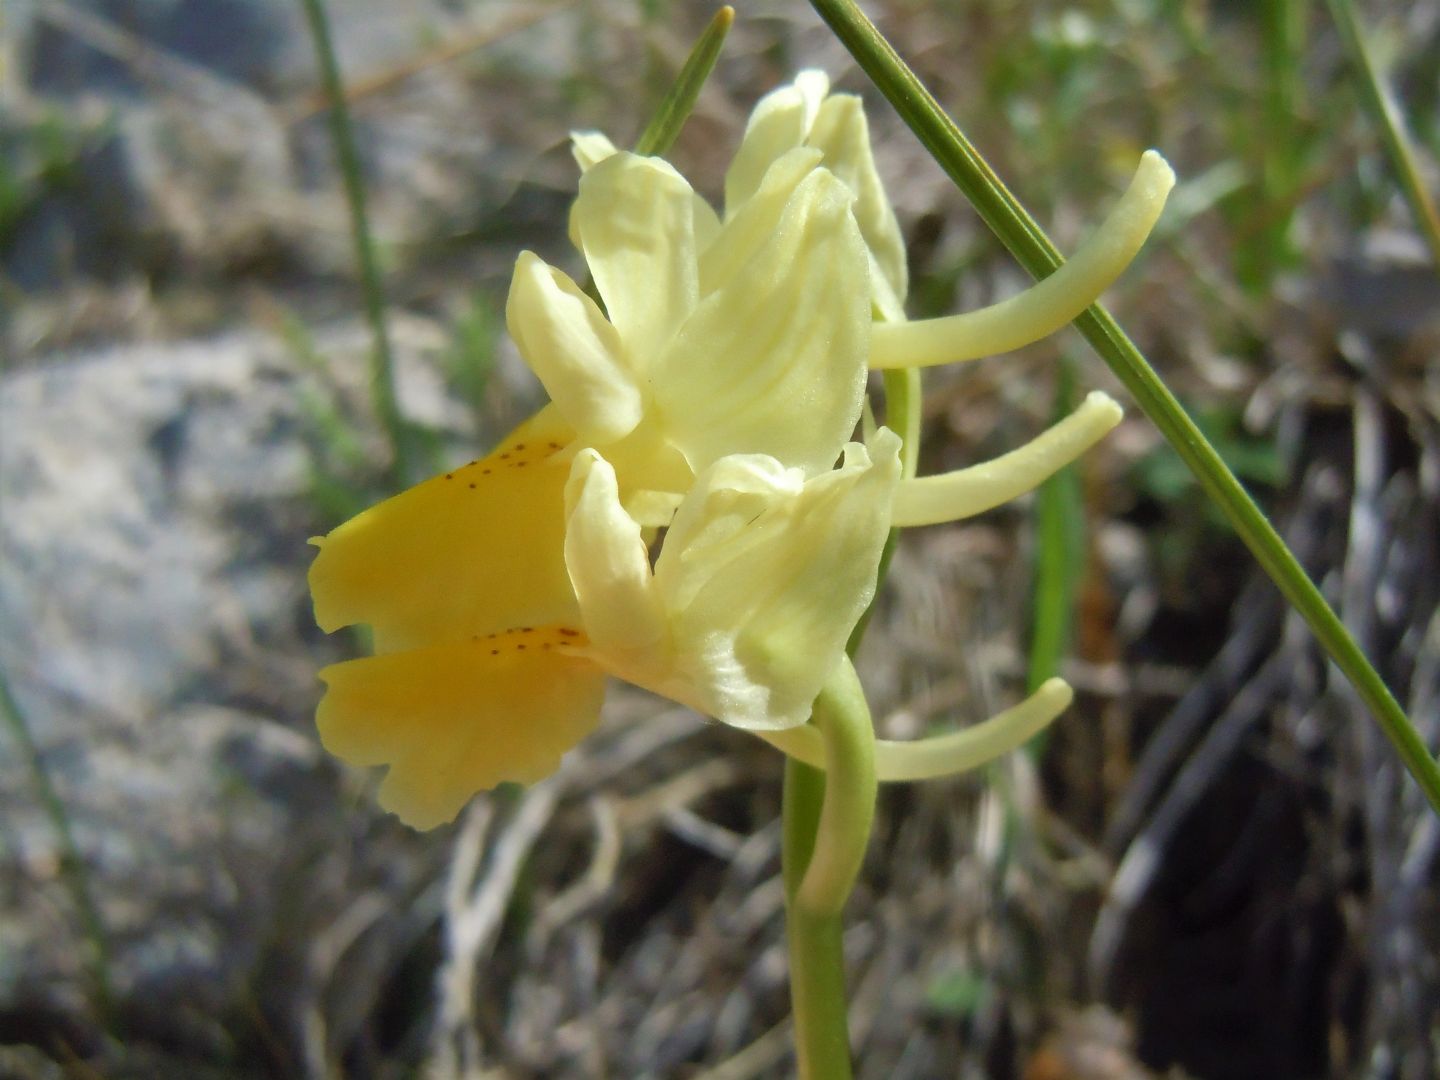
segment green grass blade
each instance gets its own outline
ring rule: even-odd
[[[60,851],[60,874],[79,918],[87,949],[85,965],[91,984],[92,1004],[104,1027],[109,1027],[113,1019],[112,983],[109,965],[109,944],[102,920],[90,889],[85,865],[75,840],[66,808],[55,789],[22,709],[13,694],[4,673],[0,671],[0,711],[32,779],[39,800],[56,834]]]
[[[1364,103],[1378,127],[1391,161],[1416,220],[1429,245],[1436,269],[1440,271],[1440,216],[1424,185],[1413,146],[1398,105],[1377,71],[1371,55],[1363,28],[1350,0],[1329,0],[1329,6],[1344,45],[1356,69]]]
[[[1032,619],[1026,691],[1033,694],[1047,679],[1060,675],[1060,662],[1073,641],[1077,593],[1084,564],[1085,547],[1082,492],[1078,471],[1073,464],[1055,474],[1038,488],[1035,507],[1036,548],[1033,581]],[[1054,417],[1057,421],[1073,411],[1075,394],[1072,365],[1063,361],[1055,396]]]
[[[1076,319],[1075,325],[1125,386],[1178,454],[1285,597],[1306,620],[1320,644],[1345,674],[1436,812],[1440,815],[1440,769],[1399,704],[1266,518],[1150,365],[1104,308],[1096,304]],[[851,0],[810,0],[864,70],[1013,255],[1032,276],[1041,279],[1061,264],[1059,252],[915,75]]]
[[[395,387],[393,358],[384,309],[385,303],[380,273],[368,220],[360,165],[342,83],[322,0],[300,0],[310,29],[324,89],[329,105],[332,139],[345,190],[365,312],[372,336],[371,392],[377,413],[390,441],[392,455],[392,469],[396,486],[403,486],[419,478],[414,471],[417,464],[409,428],[400,412]]]
[[[656,113],[637,140],[633,152],[643,155],[663,155],[670,149],[697,101],[701,89],[714,68],[734,19],[734,9],[726,5],[720,9],[698,39],[675,81]]]

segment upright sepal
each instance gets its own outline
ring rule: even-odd
[[[525,250],[517,260],[506,307],[507,326],[523,358],[539,378],[558,410],[586,441],[609,442],[628,434],[643,418],[644,406],[641,391],[625,362],[620,335],[595,304],[568,276]]]

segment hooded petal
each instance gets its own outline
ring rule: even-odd
[[[704,298],[728,283],[739,273],[746,269],[750,261],[774,235],[797,189],[820,162],[822,155],[820,151],[797,147],[781,156],[768,170],[758,191],[728,220],[702,252],[699,263],[700,296]]]
[[[559,411],[586,441],[609,442],[628,434],[642,419],[644,406],[640,389],[623,361],[620,336],[598,308],[566,274],[548,265],[531,252],[523,251],[517,261],[506,306],[507,325],[523,358],[541,381]]]
[[[814,473],[831,468],[861,413],[870,331],[870,287],[865,247],[849,208],[851,194],[830,172],[813,169],[794,189],[772,233],[720,289],[706,296],[663,355],[653,375],[654,400],[668,436],[697,473],[725,454],[764,453]]]
[[[528,626],[492,636],[350,661],[324,668],[319,675],[328,687],[316,716],[325,749],[354,765],[390,765],[380,792],[380,803],[414,828],[427,829],[451,820],[471,796],[505,781],[532,783],[557,769],[561,755],[596,727],[603,693],[604,674],[590,662],[565,650],[583,639],[573,627]]]
[[[908,270],[904,243],[894,211],[875,166],[867,122],[861,99],[853,94],[828,96],[819,109],[806,144],[823,152],[823,166],[833,172],[856,196],[852,209],[871,256],[876,305],[884,319],[892,321],[903,318],[903,304],[908,291]]]
[[[647,549],[639,524],[623,509],[614,469],[595,450],[584,450],[575,458],[565,493],[566,514],[565,558],[588,636],[598,649],[635,649],[655,646],[664,636],[663,618],[654,587]]]
[[[725,178],[725,209],[727,219],[755,193],[770,166],[785,153],[801,145],[809,132],[829,87],[828,77],[821,71],[811,69],[801,72],[792,84],[781,87],[762,98],[751,113],[743,138]]]
[[[581,179],[572,219],[580,244],[611,321],[624,344],[627,359],[632,371],[641,376],[695,305],[698,292],[694,222],[694,194],[688,183],[665,161],[620,152],[594,165]]]
[[[574,619],[578,611],[563,560],[564,488],[569,463],[552,459],[575,435],[553,407],[547,407],[511,433],[491,455],[422,483],[367,510],[315,541],[320,550],[308,573],[318,623],[327,633],[352,623],[372,626],[379,653],[468,638],[508,626]]]
[[[801,483],[798,473],[760,457],[726,457],[701,476],[676,515],[656,566],[655,580],[669,619],[675,678],[689,687],[689,700],[717,719],[747,729],[779,729],[803,723],[822,684],[843,655],[848,636],[873,596],[880,553],[890,526],[890,504],[900,471],[898,436],[881,428],[871,449],[849,444],[843,467]]]

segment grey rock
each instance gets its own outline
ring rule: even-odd
[[[380,897],[409,888],[422,844],[363,808],[318,745],[309,719],[319,692],[314,669],[340,651],[312,626],[306,590],[307,536],[323,527],[308,497],[311,465],[302,401],[324,391],[350,410],[360,386],[323,387],[279,346],[258,336],[236,336],[198,343],[116,349],[7,375],[0,383],[0,660],[67,813],[110,948],[111,980],[122,1022],[145,1040],[219,1062],[245,1056],[234,1035],[266,1019],[280,1045],[294,1041],[298,1001],[316,993],[309,945],[364,882],[379,880]],[[38,1045],[89,1023],[79,924],[59,873],[63,853],[20,753],[0,736],[0,1017]],[[442,426],[452,415],[436,379],[406,346],[400,396],[410,411]],[[363,371],[363,335],[346,328],[320,339],[320,352],[346,354],[339,371]],[[353,833],[371,825],[381,834],[373,846],[356,853]]]

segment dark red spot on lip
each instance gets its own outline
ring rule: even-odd
[[[558,631],[560,634],[568,637],[579,636],[579,631],[573,629],[561,627]]]
[[[492,649],[489,654],[493,656],[498,656],[500,653],[500,649]]]
[[[468,484],[469,489],[476,489],[477,485],[473,481]]]
[[[507,452],[499,455],[501,460],[506,460],[510,458],[511,454]]]
[[[520,630],[521,633],[526,633],[526,634],[534,632],[534,628],[526,626],[528,627],[521,627]]]
[[[526,645],[523,643],[521,643],[516,646],[517,650],[522,651],[526,650]]]
[[[522,451],[526,448],[524,443],[517,443],[514,447],[514,451]]]
[[[445,480],[449,480],[453,479],[453,474],[449,473],[448,473],[446,474],[445,475]]]

